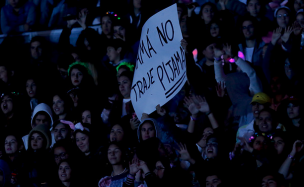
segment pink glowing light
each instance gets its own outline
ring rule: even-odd
[[[244,60],[245,60],[245,58],[244,54],[240,51],[238,51],[238,57]]]

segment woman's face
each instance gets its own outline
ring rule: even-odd
[[[29,97],[31,98],[35,97],[37,88],[36,84],[33,79],[29,79],[28,81],[27,79],[26,86],[26,90]]]
[[[155,175],[160,179],[162,179],[164,176],[165,168],[163,164],[162,165],[161,161],[157,161],[155,170],[154,171]]]
[[[142,140],[146,140],[153,137],[156,137],[156,133],[155,128],[150,122],[145,122],[141,127],[141,132]]]
[[[217,187],[220,183],[221,185],[221,179],[218,179],[220,178],[216,175],[213,175],[206,177],[206,187]]]
[[[114,125],[111,130],[110,135],[110,141],[113,142],[113,141],[120,142],[122,141],[124,136],[124,132],[121,126],[119,125]]]
[[[279,155],[283,152],[285,145],[285,141],[280,137],[274,137],[274,146],[276,150],[278,155]]]
[[[76,135],[76,144],[80,151],[82,151],[84,153],[88,153],[90,152],[89,147],[89,136],[80,132],[79,131]]]
[[[1,108],[2,112],[6,115],[11,114],[13,111],[13,100],[10,96],[6,95],[2,98],[1,104]]]
[[[89,110],[85,110],[82,114],[82,122],[85,123],[91,124],[91,112]]]
[[[257,137],[256,137],[255,141],[254,139],[253,148],[255,150],[260,151],[264,149],[265,141],[265,137],[263,136],[259,136]]]
[[[1,66],[0,67],[0,80],[1,80],[5,83],[9,82],[8,81],[8,72],[6,68],[7,67]]]
[[[254,37],[254,29],[255,31],[253,23],[251,21],[247,20],[248,21],[244,21],[242,25],[242,28],[243,34],[245,38],[246,39],[250,39]]]
[[[262,180],[262,187],[278,187],[278,185],[273,176],[269,175],[267,176],[265,176]]]
[[[59,178],[61,182],[69,182],[71,178],[71,169],[68,163],[66,162],[62,162],[59,167],[58,172]]]
[[[131,84],[132,84],[129,78],[125,76],[122,76],[118,78],[118,83],[120,92],[122,96],[126,99],[130,98],[131,88]]]
[[[218,143],[216,139],[214,138],[210,138],[207,143],[206,146],[207,144],[206,149],[206,154],[207,158],[213,158],[217,156],[218,152]]]
[[[277,17],[276,17],[278,25],[280,26],[278,27],[286,28],[288,26],[290,18],[289,19],[289,14],[287,10],[285,9],[280,9],[277,13]]]
[[[5,142],[5,150],[6,154],[10,155],[13,154],[17,153],[19,150],[19,146],[17,141],[15,137],[15,136],[10,135],[6,137]]]
[[[216,38],[217,37],[219,36],[220,28],[219,30],[219,25],[215,24],[217,23],[212,23],[210,27],[210,32],[211,36]]]
[[[65,109],[64,106],[64,101],[57,95],[56,94],[53,98],[53,110],[56,115],[59,115],[64,114]]]
[[[83,73],[79,70],[77,68],[73,68],[75,69],[72,69],[71,74],[71,81],[73,86],[78,86],[80,85],[82,80],[83,80]]]
[[[252,108],[252,112],[254,117],[257,118],[258,118],[260,111],[264,109],[265,106],[264,105],[257,102],[254,102],[251,104]]]
[[[118,146],[113,144],[109,146],[108,151],[108,159],[111,165],[113,165],[120,164],[122,161],[122,152]]]
[[[299,10],[304,8],[304,4],[303,0],[295,0],[294,3],[294,8],[296,12],[299,11]]]
[[[201,17],[205,22],[205,24],[211,23],[210,22],[214,16],[214,14],[215,14],[213,9],[210,5],[206,5],[207,6],[203,6],[205,7],[203,8]]]
[[[121,38],[125,38],[126,36],[126,29],[122,26],[115,26],[113,27],[114,31],[114,34],[116,34],[120,36]]]
[[[63,147],[56,147],[54,150],[54,158],[57,165],[59,164],[61,160],[64,160],[69,158],[69,155],[67,153],[65,148]]]
[[[300,117],[300,106],[296,104],[292,103],[289,103],[287,107],[287,113],[289,118],[292,119],[296,119]]]
[[[106,36],[107,35],[111,34],[112,30],[111,31],[112,27],[112,22],[109,16],[103,16],[102,19],[101,23],[102,29],[102,34],[103,32]]]
[[[260,131],[266,133],[266,132],[270,132],[272,129],[273,124],[273,120],[271,115],[270,113],[266,111],[262,111],[259,116],[258,119],[258,126]]]
[[[301,13],[296,16],[296,20],[301,26],[303,29],[304,21],[304,17],[303,13]]]
[[[260,11],[261,7],[261,6],[258,0],[250,0],[250,1],[247,6],[247,10],[250,14],[251,16],[256,17],[257,17]]]
[[[33,133],[30,138],[32,139],[30,139],[31,141],[31,146],[33,150],[35,150],[42,149],[43,147],[44,141],[45,141],[42,136],[41,134],[37,133]]]

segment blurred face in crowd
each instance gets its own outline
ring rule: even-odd
[[[251,16],[256,17],[257,17],[260,11],[261,7],[261,6],[258,0],[250,0],[247,6],[247,11],[249,12]]]
[[[274,147],[276,150],[278,155],[282,154],[283,151],[285,146],[285,141],[280,137],[274,137]]]
[[[180,25],[182,33],[183,34],[188,34],[187,20],[188,16],[187,15],[183,15],[180,19]]]
[[[284,66],[285,64],[284,68],[286,76],[290,79],[294,76],[294,72],[290,65],[290,62],[288,58],[285,60]]]
[[[6,137],[5,142],[5,150],[6,154],[11,155],[16,153],[20,150],[21,146],[17,144],[19,143],[18,142],[15,136],[11,135],[10,135]]]
[[[288,26],[290,18],[289,15],[288,11],[285,9],[280,9],[277,13],[276,19],[277,19],[278,26],[284,28]]]
[[[62,162],[59,167],[58,173],[60,181],[65,182],[69,182],[71,178],[71,169],[68,163],[66,162]]]
[[[204,20],[205,24],[211,23],[210,22],[214,16],[214,13],[215,15],[213,8],[209,5],[207,5],[203,7],[201,18]]]
[[[37,126],[42,124],[47,126],[47,128],[50,128],[51,126],[51,122],[50,118],[48,114],[44,112],[42,112],[37,114],[36,114],[34,118],[34,123],[32,124],[32,128],[36,127]]]
[[[156,163],[156,167],[154,171],[155,175],[160,179],[162,179],[164,176],[165,168],[161,161],[157,161]]]
[[[126,29],[122,26],[115,26],[113,27],[114,31],[114,34],[116,34],[120,36],[121,38],[125,38],[126,34]]]
[[[35,132],[35,133],[32,134],[30,138],[31,142],[31,146],[33,150],[35,150],[42,149],[45,142],[44,138],[43,137],[40,133]]]
[[[118,79],[119,90],[122,96],[126,99],[130,98],[131,88],[131,84],[132,84],[129,78],[125,76],[120,76]]]
[[[141,127],[141,132],[142,140],[146,140],[153,137],[156,137],[156,133],[155,128],[151,123],[152,122],[146,121]]]
[[[114,47],[108,46],[107,49],[107,55],[110,61],[113,62],[116,60],[120,60],[120,56],[121,48],[118,48],[117,51]]]
[[[217,187],[220,183],[221,185],[221,179],[219,179],[217,175],[210,175],[212,176],[207,176],[206,179],[206,187]]]
[[[91,112],[89,110],[85,110],[82,114],[82,122],[85,123],[91,124]]]
[[[81,132],[78,132],[76,135],[76,144],[80,151],[84,153],[89,153],[89,136]]]
[[[65,125],[61,123],[59,124],[53,129],[55,140],[56,142],[62,139],[70,138],[68,137],[69,133],[69,129],[67,129],[66,125]]]
[[[209,60],[213,61],[214,59],[214,51],[215,43],[213,44],[211,44],[206,47],[207,48],[203,50],[203,53],[205,57]]]
[[[297,104],[293,103],[289,103],[287,107],[287,113],[289,118],[292,119],[296,119],[300,118],[300,106]]]
[[[116,165],[121,163],[122,161],[122,152],[118,146],[113,144],[109,146],[108,151],[108,159],[111,165]]]
[[[56,94],[53,98],[53,110],[56,115],[59,115],[64,114],[65,110],[64,105],[64,101],[57,95]]]
[[[64,160],[69,158],[69,154],[68,156],[66,149],[63,147],[56,147],[54,150],[54,158],[57,165],[59,164],[61,160]]]
[[[6,95],[2,98],[1,105],[1,109],[3,113],[7,116],[12,114],[13,112],[13,100],[10,96]]]
[[[253,143],[253,149],[259,151],[263,150],[265,148],[264,145],[266,144],[266,140],[264,136],[260,136],[256,137],[256,138]]]
[[[294,3],[294,8],[296,12],[299,10],[304,8],[304,1],[302,0],[295,0]]]
[[[31,46],[31,54],[32,58],[36,60],[41,58],[42,54],[42,50],[41,43],[38,41],[34,41],[33,43],[32,41],[30,48]]]
[[[141,8],[141,0],[133,0],[133,4],[134,8],[139,9]]]
[[[35,81],[33,79],[29,79],[28,81],[27,79],[26,86],[26,90],[29,97],[31,98],[35,97],[37,89],[37,87]]]
[[[113,142],[113,141],[120,142],[122,141],[124,136],[124,132],[123,128],[119,125],[114,125],[111,130],[110,135],[110,141]]]
[[[299,13],[296,17],[296,20],[301,26],[303,29],[304,21],[304,14],[303,13]]]
[[[220,30],[219,25],[215,23],[212,23],[210,27],[210,32],[211,36],[216,38],[217,37],[219,36]]]
[[[275,181],[273,176],[269,175],[267,176],[265,176],[262,180],[262,187],[280,187],[276,184],[278,183]]]
[[[206,154],[207,158],[213,158],[217,156],[218,154],[218,143],[216,139],[217,138],[210,138],[207,143],[206,145],[207,145],[205,149],[206,149]]]
[[[78,86],[80,85],[82,80],[83,80],[83,74],[79,69],[75,68],[73,70],[72,68],[71,75],[71,81],[73,86]]]
[[[260,111],[264,109],[266,107],[264,105],[257,102],[254,102],[251,104],[252,108],[252,112],[254,117],[257,118],[258,118]]]
[[[106,35],[110,35],[112,31],[111,28],[112,30],[112,21],[109,16],[103,16],[102,19],[101,24],[102,28],[102,32]]]
[[[18,8],[20,0],[8,0],[8,3],[14,8]]]
[[[4,82],[5,83],[9,82],[8,81],[8,72],[6,68],[7,67],[1,66],[0,67],[0,80]]]
[[[273,120],[271,115],[270,113],[266,111],[262,111],[259,116],[258,119],[258,126],[260,131],[263,132],[270,132],[272,129],[273,124]]]
[[[252,22],[248,20],[249,21],[244,21],[242,25],[243,34],[246,40],[247,39],[253,39],[254,35],[254,26]]]

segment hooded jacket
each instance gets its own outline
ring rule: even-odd
[[[158,135],[159,131],[158,128],[158,124],[156,120],[152,118],[148,118],[144,120],[140,123],[140,124],[137,130],[138,141],[140,142],[142,140],[141,135],[141,128],[144,123],[148,121],[149,121],[150,123],[151,121],[154,126],[156,133],[156,137],[159,138],[159,133]]]
[[[35,116],[37,113],[42,111],[47,113],[49,116],[51,120],[51,126],[50,131],[52,130],[53,126],[53,122],[52,111],[50,107],[46,104],[45,103],[41,103],[37,105],[34,109],[31,119],[31,124],[33,124],[33,119],[34,121]]]
[[[8,185],[9,184],[11,179],[11,172],[9,168],[9,166],[5,161],[0,159],[0,170],[2,171],[3,175],[3,179],[2,186],[0,187],[5,187],[7,182]]]
[[[50,132],[45,125],[39,125],[37,126],[31,130],[28,136],[28,141],[27,139],[28,145],[31,145],[30,140],[31,142],[30,138],[33,133],[38,132],[40,133],[45,137],[46,141],[46,147],[43,149],[47,149],[50,148],[52,141],[52,137]]]

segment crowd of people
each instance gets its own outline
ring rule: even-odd
[[[301,69],[304,40],[304,0],[276,1],[248,0],[244,3],[237,0],[200,1],[196,2],[168,0],[157,1],[137,0],[94,1],[58,0],[8,0],[1,10],[1,29],[7,36],[0,45],[0,92],[1,100],[0,123],[0,187],[63,186],[67,187],[82,186],[116,187],[127,186],[145,187],[166,186],[204,186],[208,187],[233,186],[271,187],[304,186],[304,128],[302,124],[303,108],[303,77]],[[187,82],[179,93],[164,106],[156,105],[154,113],[137,116],[130,97],[141,31],[148,17],[177,2],[177,13],[183,38],[180,43],[185,52],[187,69]],[[60,28],[62,32],[55,52],[45,37],[33,37],[28,45],[20,36],[21,32]],[[71,30],[76,27],[83,28],[74,47],[70,43]],[[99,23],[102,29],[101,34],[89,27]],[[54,54],[59,54],[53,63]]]

